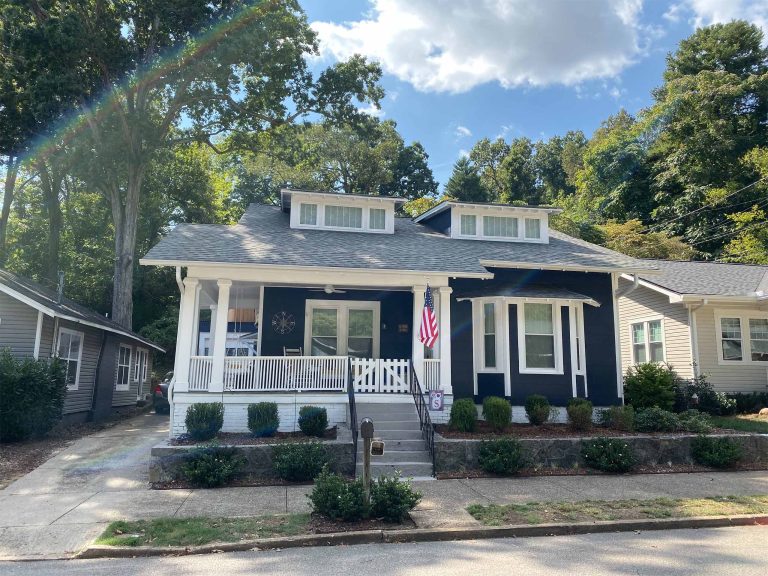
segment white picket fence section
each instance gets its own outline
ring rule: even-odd
[[[356,393],[408,393],[410,389],[410,361],[406,359],[372,359],[350,358],[352,370],[353,386]]]
[[[262,356],[260,357],[229,357],[225,359],[224,389],[228,391],[247,392],[273,392],[298,390],[303,391],[345,391],[347,383],[347,357],[300,357]]]
[[[209,356],[192,356],[190,359],[189,382],[189,391],[207,391],[211,378],[213,358]]]
[[[436,390],[440,389],[440,359],[424,359],[424,380],[423,387],[425,391]]]

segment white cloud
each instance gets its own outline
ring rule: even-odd
[[[468,158],[469,156],[469,151],[465,149],[460,149],[458,153],[458,158]]]
[[[768,34],[768,3],[763,0],[684,0],[671,9],[675,9],[677,14],[687,12],[690,16],[690,21],[693,27],[701,27],[716,23],[726,23],[736,19],[746,20],[759,26]]]
[[[589,79],[614,77],[641,55],[646,28],[639,23],[642,0],[549,0],[542,2],[522,0],[372,0],[371,12],[361,20],[345,23],[315,22],[311,25],[319,33],[322,55],[342,59],[359,52],[380,62],[385,71],[413,85],[420,91],[463,92],[486,82],[497,82],[506,87],[558,84],[573,85]]]
[[[472,135],[472,133],[470,129],[464,126],[458,125],[460,126],[457,126],[454,133],[457,138],[461,138],[468,137]]]
[[[359,112],[363,113],[376,118],[381,118],[385,116],[385,111],[381,108],[377,108],[372,104],[367,105],[369,106],[358,108]]]

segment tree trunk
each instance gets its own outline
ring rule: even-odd
[[[40,179],[48,221],[48,251],[44,273],[46,278],[53,283],[57,283],[60,266],[60,246],[63,221],[59,193],[63,179],[63,174],[54,167],[50,169],[42,160],[37,167],[40,175]]]
[[[11,207],[14,198],[16,181],[20,162],[18,158],[10,154],[7,161],[6,172],[4,185],[2,210],[0,212],[0,266],[4,265],[7,259],[7,230]]]

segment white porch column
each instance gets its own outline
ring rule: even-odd
[[[174,374],[175,378],[174,391],[179,392],[187,392],[189,385],[189,378],[190,358],[192,347],[192,341],[194,333],[194,322],[197,315],[195,311],[198,306],[200,285],[198,279],[188,277],[183,280],[184,291],[181,297],[178,324],[176,353],[174,365]]]
[[[426,286],[413,286],[413,308],[412,343],[412,360],[417,377],[423,389],[425,387],[424,378],[424,345],[419,339],[419,334],[421,323],[421,317],[425,302],[425,294]]]
[[[210,313],[209,336],[208,342],[209,354],[213,355],[212,354],[215,346],[216,335],[215,326],[215,322],[217,311],[217,305],[209,305]],[[199,340],[199,334],[198,337]]]
[[[226,279],[220,279],[217,281],[218,287],[218,299],[216,312],[214,333],[218,335],[214,343],[211,376],[211,382],[209,386],[209,392],[223,392],[227,326],[230,290],[233,281]]]
[[[440,387],[446,395],[452,394],[451,369],[451,312],[450,307],[452,288],[448,287],[441,287],[438,289],[440,294],[439,303],[439,334],[438,339],[440,342],[440,368],[439,372],[440,376]]]

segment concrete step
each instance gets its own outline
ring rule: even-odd
[[[431,459],[427,450],[411,451],[398,451],[390,450],[385,446],[384,454],[380,456],[372,456],[372,463],[381,464],[389,463],[396,464],[400,462],[415,463],[431,463]],[[363,461],[363,453],[359,450],[357,461],[359,463]]]
[[[374,420],[374,434],[384,433],[388,431],[399,430],[420,430],[420,424],[418,420],[404,420],[378,421]]]
[[[405,441],[412,440],[420,440],[423,442],[422,432],[417,429],[415,430],[389,430],[383,431],[379,430],[375,430],[374,435],[375,438],[379,438],[387,442],[403,440]],[[362,438],[359,438],[357,442],[362,443]]]
[[[366,417],[371,418],[375,422],[381,420],[414,419],[418,419],[418,415],[415,408],[411,407],[406,410],[378,410],[374,411],[358,410],[357,413],[358,421]]]
[[[419,477],[432,477],[432,463],[403,463],[393,464],[387,463],[375,464],[371,464],[371,473],[373,477],[378,477],[383,475],[392,476],[399,473],[402,478]],[[363,467],[362,463],[358,463],[356,472],[357,477],[362,477],[362,473]]]

